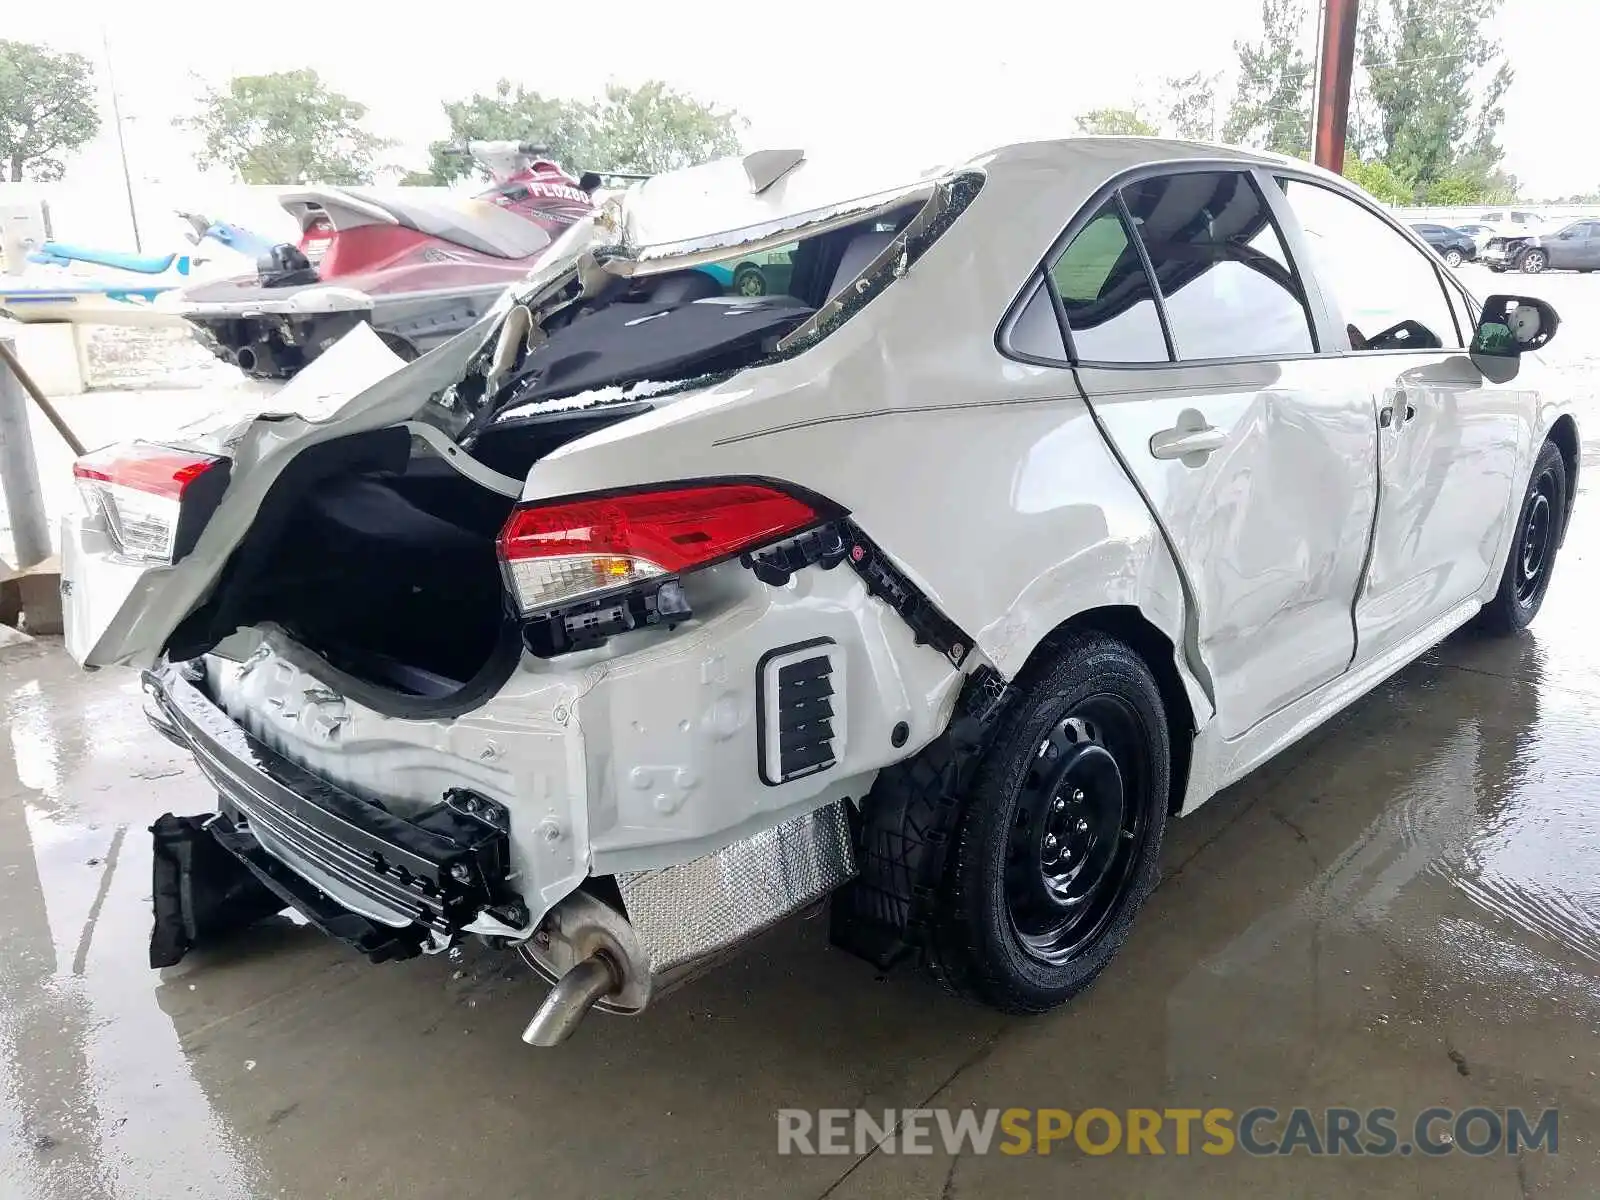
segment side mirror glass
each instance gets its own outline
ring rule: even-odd
[[[1559,326],[1559,316],[1548,302],[1535,298],[1506,295],[1493,295],[1486,303],[1472,342],[1471,354],[1491,357],[1514,358],[1527,351],[1539,349],[1548,344]]]

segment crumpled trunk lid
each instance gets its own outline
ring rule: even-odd
[[[62,525],[62,589],[66,643],[69,653],[84,666],[153,665],[177,625],[203,601],[257,515],[262,500],[289,461],[310,445],[364,431],[386,428],[418,415],[435,393],[455,382],[491,333],[494,315],[429,357],[404,366],[367,326],[358,327],[265,403],[263,413],[222,427],[166,440],[169,445],[227,457],[231,464],[229,485],[191,551],[172,566],[151,565],[121,557],[104,526],[86,515],[68,515]]]
[[[105,529],[87,517],[69,517],[62,526],[62,588],[68,651],[84,666],[153,665],[184,618],[203,603],[257,516],[263,500],[291,460],[318,443],[402,424],[419,417],[440,397],[465,402],[439,423],[449,426],[502,384],[523,334],[539,334],[547,317],[625,277],[679,271],[725,258],[731,248],[760,249],[863,220],[898,205],[934,197],[947,173],[941,170],[889,172],[882,164],[855,167],[786,151],[755,154],[656,177],[614,198],[559,237],[521,286],[513,286],[474,326],[434,351],[404,366],[367,326],[359,326],[315,360],[264,405],[261,414],[220,429],[201,431],[171,444],[229,458],[229,483],[193,548],[173,566],[153,566],[121,558]],[[809,331],[826,314],[847,303],[842,291],[779,347]],[[633,401],[638,397],[604,395],[606,401]],[[554,409],[570,403],[546,394]],[[486,403],[478,415],[494,416]]]

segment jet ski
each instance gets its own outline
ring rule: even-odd
[[[540,147],[528,143],[475,141],[455,149],[482,163],[494,182],[474,198],[459,198],[411,188],[380,190],[327,186],[282,192],[278,201],[301,227],[300,242],[276,244],[259,256],[254,274],[191,286],[161,299],[161,307],[187,320],[210,351],[255,378],[290,378],[356,325],[366,322],[401,359],[416,358],[473,324],[511,283],[523,278],[553,240],[594,208],[595,175],[573,178]]]

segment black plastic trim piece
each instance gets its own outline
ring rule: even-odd
[[[916,643],[931,646],[958,668],[963,664],[971,650],[972,640],[933,604],[922,593],[858,527],[846,520],[843,527],[848,550],[845,559],[863,580],[870,594],[882,600],[901,615],[911,629]]]
[[[764,653],[757,662],[755,672],[755,736],[758,779],[766,786],[774,787],[811,771],[800,772],[795,775],[777,779],[770,778],[766,770],[765,751],[767,737],[765,677],[768,663],[776,657],[812,648],[837,645],[834,639],[825,636],[774,648]]]

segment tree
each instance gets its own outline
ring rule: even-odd
[[[603,101],[589,108],[591,160],[581,164],[587,170],[652,173],[685,167],[740,152],[739,131],[748,123],[734,110],[721,110],[675,90],[660,81],[648,81],[635,89],[608,84]]]
[[[1102,107],[1088,111],[1075,119],[1079,133],[1095,135],[1154,136],[1158,133],[1157,128],[1143,116],[1137,108]]]
[[[1458,172],[1452,171],[1433,180],[1423,192],[1422,200],[1428,205],[1444,207],[1472,205],[1490,202],[1482,179]]]
[[[739,152],[743,118],[733,111],[702,102],[659,81],[648,81],[636,88],[608,84],[603,97],[592,103],[549,97],[501,79],[491,94],[477,93],[465,100],[444,104],[451,137],[430,147],[431,173],[438,182],[449,183],[475,170],[475,165],[450,152],[451,145],[474,139],[527,141],[546,146],[554,158],[572,170],[594,170],[649,174],[691,165]]]
[[[1228,142],[1305,158],[1310,146],[1312,65],[1303,50],[1306,13],[1303,0],[1262,0],[1262,37],[1254,43],[1235,43],[1239,72],[1236,92],[1224,124],[1223,139]]]
[[[1449,175],[1461,181],[1451,189],[1459,192],[1466,183],[1483,193],[1503,187],[1509,179],[1498,170],[1504,154],[1496,140],[1505,115],[1502,101],[1514,78],[1498,44],[1484,32],[1500,6],[1500,0],[1487,0],[1469,5],[1453,0],[1379,0],[1367,8],[1361,31],[1362,60],[1366,75],[1365,97],[1376,118],[1370,148],[1383,156],[1401,177],[1411,180],[1421,196]]]
[[[1216,91],[1219,75],[1198,71],[1185,77],[1167,77],[1165,81],[1166,101],[1166,123],[1173,136],[1193,140],[1214,140],[1217,134],[1216,121]]]
[[[345,185],[371,182],[375,168],[375,156],[389,144],[360,126],[368,111],[366,106],[328,87],[313,69],[301,69],[272,74],[233,77],[223,92],[208,88],[201,97],[199,114],[175,122],[202,135],[204,149],[194,157],[203,169],[220,163],[248,184],[289,184],[307,182]]]
[[[450,149],[469,140],[507,140],[531,142],[547,147],[554,159],[565,164],[583,164],[591,159],[590,130],[587,107],[567,100],[548,98],[502,78],[491,93],[475,93],[467,99],[443,104],[451,136],[429,146],[431,181],[444,185],[474,173],[484,174],[477,164]]]
[[[0,164],[12,182],[59,179],[65,167],[60,155],[73,152],[97,135],[100,125],[91,63],[81,54],[53,52],[44,46],[0,39]]]
[[[1410,183],[1399,178],[1388,164],[1382,161],[1366,161],[1347,155],[1343,169],[1344,176],[1383,203],[1391,205],[1408,205],[1414,201],[1414,188]]]

